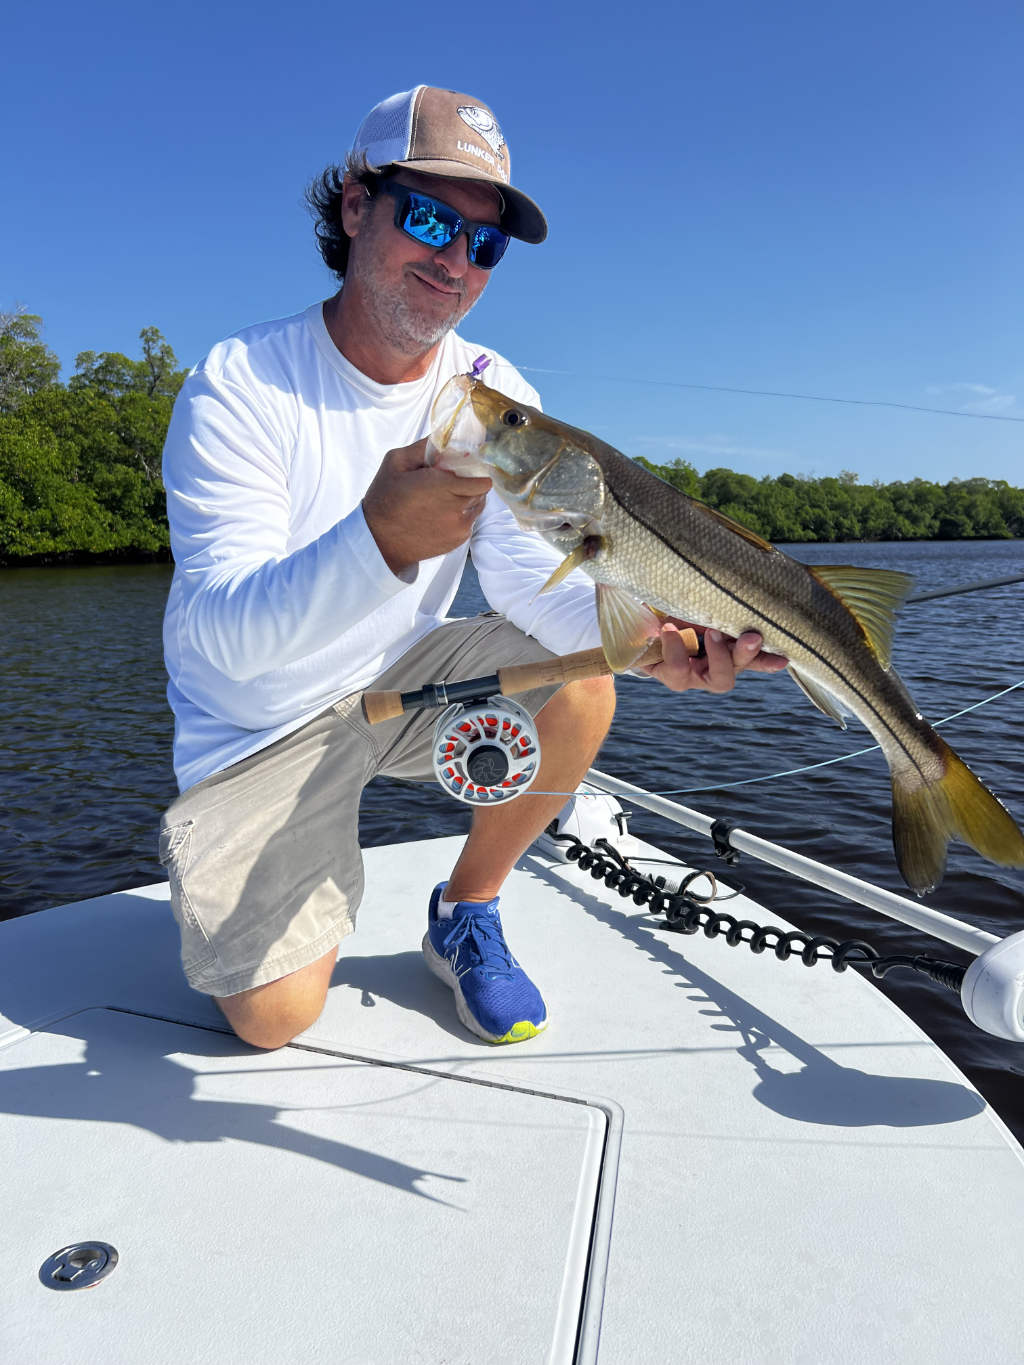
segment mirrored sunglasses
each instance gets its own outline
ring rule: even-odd
[[[453,208],[439,200],[391,180],[379,183],[378,190],[386,192],[396,199],[394,225],[416,242],[440,250],[446,248],[464,231],[468,236],[468,258],[471,264],[481,269],[490,270],[499,262],[510,241],[509,235],[496,225],[476,222],[466,219]]]

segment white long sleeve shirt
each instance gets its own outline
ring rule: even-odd
[[[360,503],[386,452],[427,436],[434,399],[451,376],[468,370],[482,350],[449,332],[426,376],[408,384],[378,385],[350,364],[330,339],[319,302],[293,317],[254,326],[219,344],[188,376],[176,403],[164,450],[164,477],[175,569],[163,626],[169,700],[175,716],[174,765],[181,790],[281,738],[340,698],[368,686],[416,642],[442,623],[459,586],[467,547],[421,562],[401,578],[390,572],[365,521]],[[555,652],[566,653],[599,643],[592,582],[576,573],[545,597],[534,597],[557,563],[557,555],[537,536],[524,532],[493,492],[474,526],[470,547],[483,592],[492,606]],[[512,398],[536,405],[538,396],[510,364],[489,350],[492,365],[485,378]]]

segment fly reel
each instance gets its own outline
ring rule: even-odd
[[[474,805],[498,805],[511,800],[526,790],[535,779],[540,764],[540,747],[534,720],[528,712],[506,697],[500,695],[452,705],[442,714],[435,727],[433,746],[433,768],[440,785],[459,801]]]

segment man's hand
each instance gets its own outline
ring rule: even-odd
[[[679,627],[689,623],[664,622],[661,632],[662,662],[641,669],[675,692],[696,688],[713,693],[724,693],[731,690],[739,673],[746,670],[773,673],[786,667],[787,661],[783,656],[761,652],[762,638],[757,632],[745,632],[737,640],[711,629],[704,632],[704,654],[690,657],[680,636]]]
[[[451,551],[467,540],[492,484],[489,478],[461,477],[425,464],[426,438],[412,445],[388,451],[362,502],[365,520],[390,570],[397,576],[416,563]]]

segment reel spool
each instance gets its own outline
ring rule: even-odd
[[[443,713],[435,726],[433,748],[433,766],[438,782],[451,795],[463,802],[475,805],[498,805],[515,798],[531,785],[539,769],[540,747],[534,721],[528,712],[506,697],[497,694],[489,698],[452,705]]]

